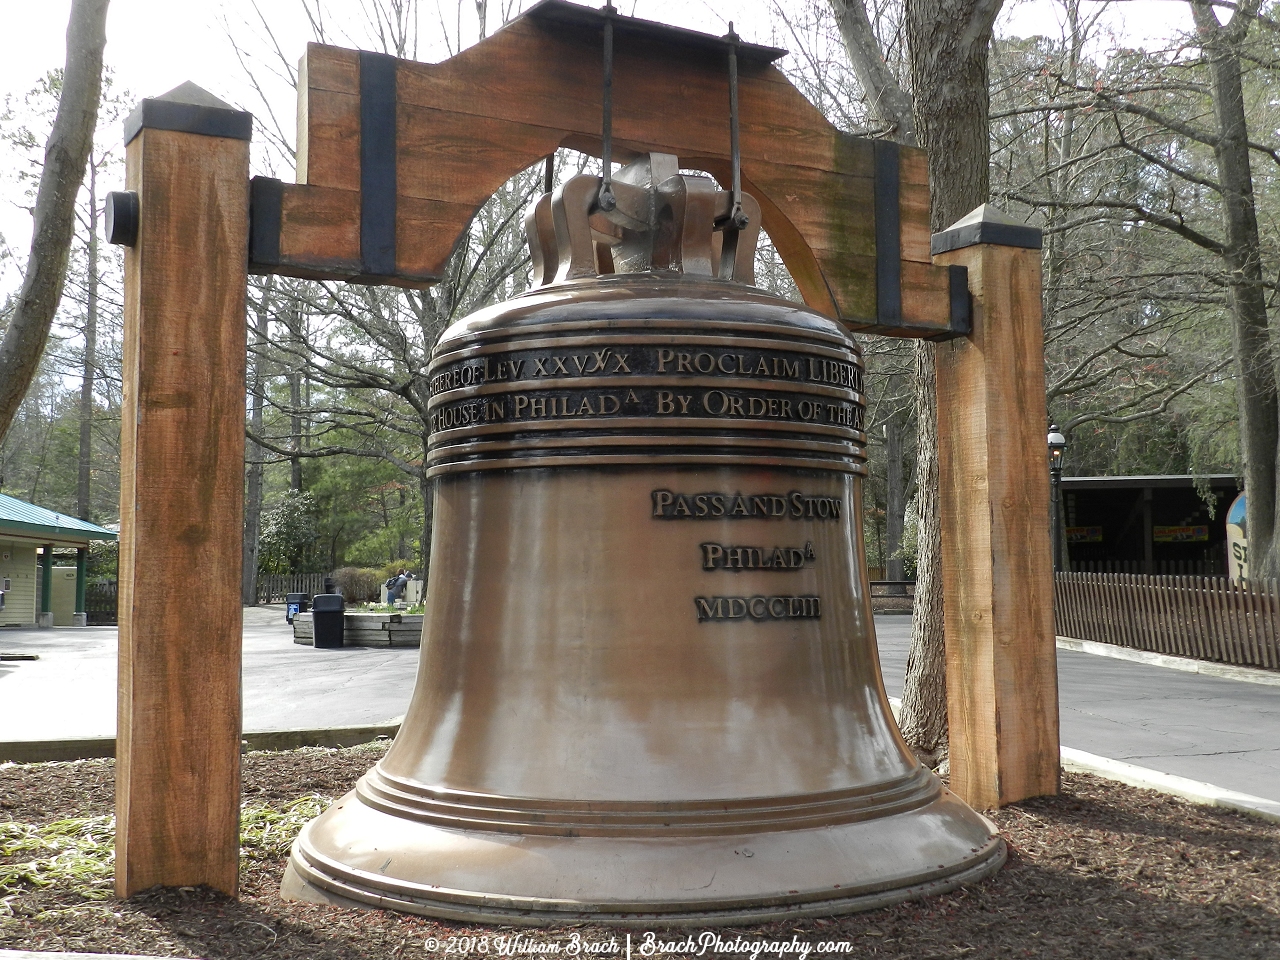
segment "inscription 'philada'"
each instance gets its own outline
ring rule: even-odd
[[[803,619],[821,619],[821,597],[811,596],[694,597],[699,622],[740,620],[749,619],[756,621]]]
[[[702,569],[707,570],[758,570],[793,571],[803,568],[806,562],[815,559],[816,554],[811,540],[802,547],[782,547],[764,548],[745,546],[733,546],[710,542],[700,544],[703,556]]]
[[[714,492],[691,494],[683,494],[664,489],[652,490],[653,518],[670,520],[689,519],[797,519],[840,520],[842,513],[843,501],[836,497],[805,494],[799,491],[792,491],[784,495],[774,494],[745,495]]]

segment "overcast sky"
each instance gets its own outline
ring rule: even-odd
[[[228,37],[229,32],[253,50],[264,50],[258,10],[267,18],[281,50],[295,63],[312,34],[298,0],[252,0],[110,0],[106,61],[115,70],[117,87],[141,96],[156,96],[189,79],[231,102],[259,109]],[[18,96],[31,88],[45,72],[65,62],[65,30],[71,0],[0,0],[4,6],[5,54],[0,59],[0,93]],[[623,13],[721,34],[730,19],[746,41],[769,42],[765,0],[616,0]],[[1159,40],[1190,24],[1186,4],[1180,0],[1120,0],[1111,5],[1108,21],[1127,44],[1138,45]],[[1007,0],[998,31],[1003,35],[1059,34],[1061,8],[1051,0]],[[0,197],[0,231],[20,259],[25,259],[29,230],[29,216]],[[459,13],[466,43],[474,39],[476,27],[472,1],[421,0],[424,32],[436,23],[441,7]],[[332,17],[359,13],[363,0],[327,0]],[[292,107],[283,86],[272,93],[285,126],[292,130]],[[444,53],[422,49],[420,59],[439,59]],[[359,38],[346,38],[346,45],[359,46]],[[453,30],[456,14],[450,12],[448,27]]]

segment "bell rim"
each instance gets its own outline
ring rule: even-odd
[[[420,877],[414,880],[354,867],[316,849],[311,838],[320,819],[307,824],[294,842],[281,893],[288,899],[307,899],[361,908],[375,907],[451,920],[538,926],[582,920],[620,927],[685,926],[728,926],[792,917],[832,916],[879,908],[912,899],[934,896],[994,875],[1007,860],[1007,845],[989,820],[963,806],[947,789],[934,802],[916,811],[841,825],[771,833],[682,838],[548,837],[453,829],[414,822],[398,824],[400,831],[421,831],[438,838],[439,852],[428,860],[463,859],[470,845],[535,850],[530,854],[549,875],[557,873],[556,859],[637,864],[649,855],[672,869],[654,882],[660,891],[647,898],[602,895],[597,887],[591,897],[555,896],[543,891],[466,890]],[[951,820],[954,833],[933,838],[928,861],[919,857],[904,870],[860,881],[855,878],[866,858],[826,856],[823,866],[827,881],[841,875],[847,882],[789,886],[778,881],[776,865],[763,866],[779,848],[808,847],[794,857],[812,877],[815,851],[839,850],[841,836],[854,838],[845,845],[876,849],[891,826],[921,829],[921,818]],[[715,863],[744,862],[743,856],[762,857],[760,882],[696,896],[677,877],[701,870],[716,880]],[[987,833],[973,846],[959,834],[977,828]],[[947,855],[940,854],[936,846],[944,839],[952,843]],[[507,873],[498,873],[498,886],[511,881]],[[333,805],[356,800],[354,791]],[[375,817],[388,815],[367,807]]]

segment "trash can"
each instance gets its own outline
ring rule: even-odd
[[[343,596],[339,594],[321,594],[314,597],[312,601],[313,641],[315,648],[341,648],[344,644],[344,611],[345,605]]]
[[[301,612],[306,612],[309,608],[308,596],[304,593],[288,593],[286,596],[286,619],[288,623],[292,624],[297,614]]]

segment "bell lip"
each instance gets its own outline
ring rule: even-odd
[[[487,331],[501,330],[567,320],[606,321],[614,319],[643,319],[636,314],[635,303],[650,303],[653,314],[674,320],[706,321],[709,306],[712,311],[733,307],[728,317],[749,323],[756,317],[794,328],[797,332],[820,333],[839,340],[861,360],[862,350],[842,324],[800,302],[787,300],[758,287],[718,278],[658,273],[617,274],[561,281],[529,289],[505,301],[482,308],[450,325],[441,335],[432,353],[446,349],[456,340]]]
[[[920,811],[896,815],[885,820],[945,815],[937,808],[946,802],[957,806],[955,818],[986,831],[986,839],[967,849],[957,822],[952,841],[954,862],[924,867],[940,857],[934,843],[927,861],[918,856],[914,867],[869,880],[781,890],[772,874],[759,881],[760,890],[726,890],[695,897],[672,881],[664,892],[646,898],[537,896],[522,893],[466,890],[354,868],[316,850],[310,840],[316,821],[309,823],[295,840],[280,892],[284,898],[367,908],[380,908],[451,920],[535,926],[580,921],[623,927],[682,926],[728,926],[790,917],[831,916],[874,909],[911,899],[935,895],[993,876],[1007,860],[1007,846],[990,822],[946,791],[939,800]],[[452,858],[465,843],[497,840],[506,844],[532,841],[555,845],[562,852],[592,853],[595,858],[625,857],[647,847],[676,862],[692,857],[706,860],[706,870],[750,845],[759,855],[768,856],[761,848],[775,840],[791,841],[795,836],[827,843],[835,830],[866,834],[861,844],[881,825],[874,820],[845,825],[766,834],[698,838],[683,842],[675,838],[654,839],[517,837],[472,830],[457,830],[414,823],[405,827],[438,834]],[[844,857],[840,862],[853,875],[859,868],[858,857]],[[545,846],[536,855],[546,860]]]

